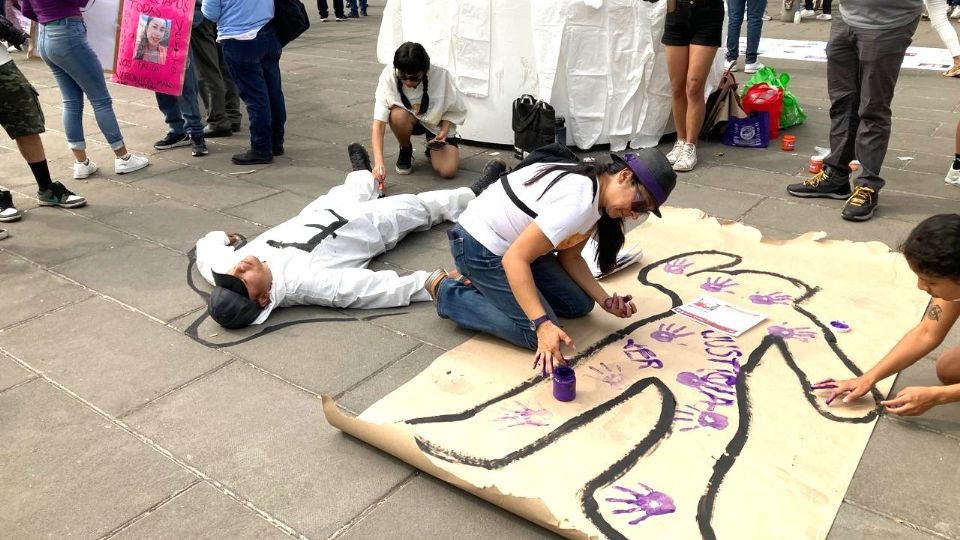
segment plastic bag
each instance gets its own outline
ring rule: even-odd
[[[760,83],[751,87],[746,93],[742,100],[743,108],[746,113],[760,112],[766,112],[770,114],[769,127],[769,139],[776,139],[779,135],[779,120],[783,103],[783,89],[779,88],[773,87],[766,83]]]
[[[744,96],[751,87],[757,84],[766,83],[772,87],[781,88],[783,92],[783,105],[781,109],[779,121],[779,128],[785,128],[801,124],[805,121],[807,117],[794,94],[787,89],[791,78],[788,73],[777,73],[775,69],[770,67],[764,67],[757,71],[741,88],[741,96]]]
[[[766,148],[769,144],[769,131],[770,117],[769,112],[755,112],[746,118],[738,118],[730,115],[723,138],[724,145],[758,148]]]

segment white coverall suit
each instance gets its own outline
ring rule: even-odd
[[[407,305],[411,302],[431,300],[424,286],[430,272],[418,271],[403,277],[392,271],[373,271],[365,269],[371,258],[392,248],[409,232],[427,229],[445,220],[455,221],[475,195],[469,188],[425,192],[416,195],[404,194],[377,199],[376,183],[370,171],[354,171],[347,176],[343,185],[337,186],[305,207],[297,216],[266,231],[238,250],[229,245],[227,234],[222,231],[210,232],[196,243],[196,267],[207,281],[214,285],[212,270],[224,274],[246,256],[252,255],[267,263],[273,274],[269,303],[252,324],[262,324],[276,306],[315,305],[342,308],[381,308]]]

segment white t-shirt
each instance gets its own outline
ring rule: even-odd
[[[551,163],[528,166],[507,176],[510,186],[518,198],[538,215],[535,220],[523,211],[509,198],[500,181],[494,183],[477,198],[470,202],[458,223],[478,241],[494,254],[502,256],[519,235],[534,221],[557,250],[567,249],[591,236],[600,215],[598,197],[594,197],[593,180],[586,176],[569,174],[544,193],[550,183],[561,171],[549,174],[529,186],[523,185],[543,168],[555,165]]]
[[[428,108],[423,114],[417,113],[423,95],[422,81],[416,88],[409,88],[401,84],[402,91],[410,103],[412,110],[403,105],[400,93],[397,89],[397,81],[393,65],[387,65],[382,72],[378,82],[375,98],[374,119],[389,123],[390,108],[396,106],[403,108],[415,116],[426,129],[435,134],[439,133],[440,129],[439,125],[442,120],[448,120],[452,125],[446,135],[451,138],[457,134],[457,127],[465,121],[467,110],[461,94],[453,82],[453,78],[444,68],[432,65],[427,72],[429,104]]]

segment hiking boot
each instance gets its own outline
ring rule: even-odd
[[[348,152],[349,160],[351,165],[352,171],[362,171],[360,170],[373,171],[368,152],[362,144],[358,143],[351,143],[348,147]]]
[[[209,151],[206,144],[203,136],[191,136],[192,152],[192,157],[200,157],[208,155]]]
[[[249,150],[248,151],[232,156],[232,162],[237,165],[269,164],[273,162],[273,155],[262,155]]]
[[[876,209],[878,202],[878,192],[872,188],[864,186],[856,186],[852,194],[845,204],[842,210],[841,215],[843,219],[851,221],[865,221],[870,219],[873,215]]]
[[[488,162],[481,173],[479,179],[469,187],[475,195],[479,195],[502,176],[507,170],[507,166],[504,161],[497,159]]]
[[[167,133],[164,138],[154,143],[154,148],[158,150],[166,150],[178,147],[183,147],[191,145],[190,137],[185,133],[181,134]]]
[[[678,138],[675,143],[672,149],[666,155],[667,160],[671,165],[675,164],[680,154],[683,149],[685,142],[683,139]]]
[[[819,198],[846,199],[850,197],[851,193],[848,176],[842,176],[827,168],[801,183],[791,184],[787,186],[787,190],[790,195],[798,197],[811,198]]]
[[[12,195],[10,191],[2,190],[0,193],[0,222],[11,222],[20,220],[22,216],[21,212],[17,209],[16,209],[12,200]]]
[[[404,175],[408,175],[412,173],[414,160],[413,153],[413,148],[412,145],[407,147],[401,147],[399,153],[396,164],[395,169],[398,174]]]
[[[84,162],[75,162],[73,166],[73,175],[74,179],[85,179],[98,171],[97,164],[88,159]]]
[[[38,191],[37,195],[38,201],[40,206],[58,206],[66,208],[75,208],[83,206],[87,203],[86,199],[73,193],[64,186],[58,181],[54,181],[48,189],[42,191]]]
[[[149,159],[144,156],[139,156],[128,153],[126,156],[119,158],[115,158],[115,171],[117,175],[131,173],[143,169],[149,165]]]

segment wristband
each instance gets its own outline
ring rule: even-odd
[[[539,327],[541,325],[546,322],[551,321],[548,315],[544,314],[544,315],[535,319],[530,322],[530,330],[536,331]]]

